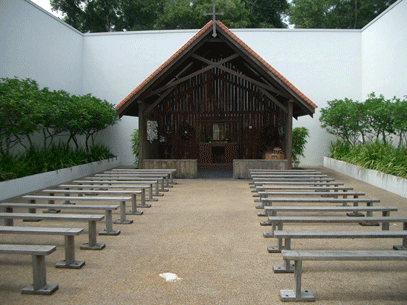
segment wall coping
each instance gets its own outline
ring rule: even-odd
[[[87,176],[116,167],[120,165],[120,159],[116,157],[104,160],[62,169],[29,176],[10,180],[2,182],[0,182],[0,200],[3,200],[42,189],[76,179]]]
[[[382,173],[375,170],[367,169],[341,161],[333,159],[328,157],[324,157],[324,167],[328,168],[362,181],[401,196],[407,199],[407,179],[402,178],[392,175]]]

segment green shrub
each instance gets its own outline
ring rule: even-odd
[[[135,159],[134,163],[138,168],[139,164],[139,131],[137,128],[132,134],[131,136],[132,150],[135,157]]]
[[[292,159],[293,165],[294,167],[298,167],[300,163],[299,159],[301,155],[303,157],[304,157],[304,153],[305,145],[307,142],[306,138],[309,136],[309,131],[307,128],[303,127],[298,127],[293,129],[292,140]]]

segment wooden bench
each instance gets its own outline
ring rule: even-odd
[[[28,208],[30,214],[36,214],[36,209],[47,209],[43,212],[53,213],[57,213],[62,209],[97,210],[105,210],[105,215],[106,229],[99,232],[99,235],[111,235],[115,236],[120,234],[120,230],[114,230],[112,223],[112,211],[118,209],[119,205],[72,205],[62,204],[58,205],[54,204],[40,204],[34,202],[28,203],[0,203],[0,207],[5,208],[7,213],[13,213],[14,208]],[[6,223],[6,225],[14,225],[11,223]],[[8,221],[12,221],[11,219]]]
[[[160,181],[156,179],[154,180],[148,178],[144,179],[134,179],[130,178],[126,179],[117,179],[102,177],[85,177],[84,180],[75,180],[74,183],[82,183],[77,181],[83,181],[87,184],[91,182],[95,183],[99,182],[101,184],[132,184],[139,184],[150,183],[155,185],[156,186],[154,194],[154,196],[163,196],[164,194],[158,192],[162,191],[160,187]]]
[[[79,261],[75,259],[75,254],[74,237],[82,233],[84,229],[82,228],[61,228],[39,227],[24,227],[4,226],[0,226],[0,234],[23,234],[46,235],[63,235],[65,242],[65,260],[61,260],[60,262],[56,263],[56,268],[61,268],[80,269],[85,265],[85,261]]]
[[[169,186],[168,179],[168,175],[164,175],[158,174],[160,175],[146,174],[131,174],[127,175],[115,174],[96,174],[92,177],[88,177],[85,179],[92,178],[100,178],[116,180],[141,180],[152,181],[156,180],[160,182],[160,191],[162,192],[166,192],[170,190],[166,189],[164,188],[166,187],[171,187],[173,186]]]
[[[106,182],[102,181],[96,181],[98,182],[87,180],[74,180],[72,186],[74,188],[76,183],[78,187],[85,186],[83,187],[92,186],[96,189],[101,189],[101,190],[109,188],[134,188],[138,189],[138,188],[142,189],[146,187],[149,189],[149,196],[144,200],[149,201],[156,201],[159,199],[153,197],[153,185],[156,184],[156,189],[154,195],[156,196],[160,196],[164,195],[159,193],[159,189],[158,182],[154,182],[148,181],[141,182],[142,184],[135,183],[131,181],[128,182],[124,181],[110,181]]]
[[[268,253],[279,253],[283,250],[292,250],[291,245],[291,239],[295,238],[302,239],[325,239],[330,238],[334,239],[353,238],[402,238],[402,244],[393,246],[393,250],[407,250],[407,231],[402,230],[400,231],[391,230],[387,231],[275,231],[275,236],[279,241],[277,246],[268,246]],[[292,265],[289,264],[289,260],[285,260],[283,265],[274,265],[273,269],[275,273],[284,273],[293,272]],[[284,245],[281,243],[283,238],[285,241]]]
[[[366,215],[359,212],[366,212],[367,217],[371,217],[373,211],[378,211],[382,212],[382,216],[385,217],[390,216],[390,211],[398,211],[398,207],[382,206],[368,206],[364,207],[354,206],[341,206],[337,207],[323,206],[265,206],[265,212],[263,216],[277,216],[277,212],[298,212],[302,213],[307,212],[351,212],[346,214],[347,216],[354,217],[362,217]],[[260,225],[264,226],[271,225],[271,223],[267,221],[261,221]]]
[[[378,217],[364,217],[363,220],[359,218],[349,217],[313,217],[277,216],[269,216],[268,220],[271,224],[272,228],[271,232],[263,232],[264,237],[274,237],[274,233],[277,226],[279,230],[283,230],[283,224],[286,223],[318,223],[320,224],[325,223],[329,223],[346,224],[355,223],[365,225],[375,225],[378,223],[382,223],[382,230],[389,230],[389,222],[403,222],[403,230],[407,230],[407,217],[396,216]]]
[[[95,185],[89,184],[85,185],[69,184],[60,184],[59,187],[66,190],[84,190],[88,189],[92,191],[97,191],[94,193],[99,193],[98,191],[121,189],[135,189],[140,190],[141,199],[140,200],[141,204],[136,204],[136,207],[145,208],[150,208],[152,204],[146,204],[145,190],[148,189],[150,192],[150,196],[152,196],[151,185],[147,186],[148,185],[142,186],[124,186],[110,185],[103,187],[95,187]],[[131,194],[131,191],[127,192]],[[136,191],[132,191],[136,193],[138,192]]]
[[[324,203],[322,204],[331,203],[335,203],[340,204],[343,206],[348,206],[348,203],[353,203],[354,206],[358,206],[359,203],[365,203],[369,206],[371,206],[375,203],[380,202],[380,199],[370,198],[314,198],[261,198],[262,205],[257,205],[255,209],[263,209],[267,206],[272,206],[272,203],[299,203],[303,204],[310,203]]]
[[[136,195],[141,195],[144,193],[141,191],[136,191],[108,190],[60,190],[46,189],[41,192],[49,193],[49,196],[55,196],[55,194],[59,194],[63,193],[66,197],[72,194],[77,194],[79,198],[85,195],[97,195],[101,194],[106,195],[131,195],[132,210],[125,213],[128,215],[141,215],[144,213],[141,211],[137,211]],[[49,200],[49,204],[54,204],[54,200]],[[70,202],[68,199],[64,204],[69,204]],[[77,197],[73,197],[74,201]]]
[[[119,201],[119,206],[115,205],[75,205],[71,204],[63,205],[67,208],[80,209],[101,209],[105,210],[106,216],[106,235],[117,235],[121,232],[119,230],[117,234],[115,234],[112,228],[112,211],[120,207],[120,219],[113,222],[113,223],[118,224],[132,224],[133,220],[126,219],[126,214],[125,201],[131,201],[132,197],[88,197],[54,196],[29,195],[25,195],[21,198],[29,199],[30,203],[35,204],[37,200],[60,200],[67,201],[71,200],[75,197],[75,201]],[[35,213],[35,211],[33,210],[30,212]],[[55,206],[54,209],[58,209]],[[58,208],[61,209],[60,205]]]
[[[50,295],[58,289],[58,285],[51,284],[47,284],[46,279],[46,271],[45,256],[46,256],[52,253],[56,250],[56,246],[36,245],[26,245],[4,244],[0,244],[0,254],[23,255],[32,255],[33,283],[25,287],[21,290],[22,294]]]
[[[43,214],[21,213],[0,213],[0,219],[5,219],[5,226],[13,226],[12,219],[35,220],[39,220],[70,221],[88,221],[88,230],[89,242],[84,244],[80,246],[80,249],[85,250],[101,250],[105,247],[105,243],[97,243],[96,238],[96,222],[104,219],[104,215],[93,215],[71,214]]]
[[[316,260],[331,261],[343,261],[347,260],[354,261],[370,261],[374,260],[385,261],[394,261],[398,260],[407,261],[407,251],[325,251],[311,250],[313,251],[305,250],[282,250],[282,256],[284,260],[294,260],[294,286],[293,290],[280,290],[280,297],[281,301],[315,301],[315,298],[310,290],[301,290],[302,266],[302,261],[311,260],[318,261]]]
[[[116,169],[118,168],[107,171],[106,172],[106,173],[110,172],[127,173],[145,173],[143,172],[150,173],[169,173],[170,177],[170,183],[173,184],[177,184],[173,179],[173,175],[175,174],[177,170],[175,169]]]

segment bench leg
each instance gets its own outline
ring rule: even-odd
[[[276,222],[273,222],[272,224],[272,228],[271,232],[264,232],[263,235],[265,238],[269,238],[274,237],[274,232],[276,229],[276,225],[278,228],[278,230],[283,230],[283,223],[281,222],[280,221],[277,225]]]
[[[153,198],[153,187],[154,186],[150,185],[149,190],[149,198],[145,200],[148,201],[155,201],[159,200],[157,198]]]
[[[43,213],[50,213],[52,214],[59,213],[62,211],[57,209],[51,208],[48,209],[43,211]],[[48,200],[48,204],[55,204],[55,200]],[[50,196],[54,196],[54,193],[50,193]]]
[[[12,219],[4,219],[4,225],[7,226],[13,226],[14,224],[14,220]],[[5,208],[7,213],[13,213],[13,209],[14,208],[9,207]]]
[[[311,291],[307,290],[301,290],[302,265],[302,261],[300,260],[296,260],[294,266],[294,289],[292,290],[280,290],[280,300],[284,302],[309,301],[315,301],[315,299]]]
[[[281,253],[281,250],[287,250],[291,249],[291,238],[285,238],[285,243],[283,246],[283,238],[278,238],[278,242],[277,246],[269,246],[268,248],[268,252],[271,253]]]
[[[132,194],[131,199],[132,197],[132,210],[126,213],[128,215],[140,215],[144,213],[141,211],[137,211],[136,196],[136,194]]]
[[[37,222],[41,221],[41,219],[23,219],[23,222]],[[36,209],[34,208],[29,208],[28,211],[29,213],[36,214]],[[36,201],[34,200],[29,200],[29,203],[35,204]]]
[[[96,221],[89,221],[89,228],[88,232],[89,238],[89,242],[84,244],[80,246],[80,249],[85,250],[102,250],[106,245],[103,243],[97,243],[96,240]]]
[[[134,221],[126,219],[125,202],[126,201],[120,201],[120,219],[119,219],[113,222],[116,224],[130,224]]]
[[[407,237],[403,237],[402,240],[402,245],[394,245],[393,248],[395,250],[407,250]],[[407,223],[403,223],[403,230],[407,230]]]
[[[164,196],[164,194],[160,193],[159,192],[160,189],[159,182],[158,180],[156,184],[155,183],[156,188],[155,186],[155,191],[154,196]]]
[[[33,279],[33,283],[25,287],[21,290],[22,294],[50,295],[58,289],[58,285],[50,284],[46,284],[46,272],[45,255],[32,255]]]
[[[141,204],[139,205],[137,205],[137,207],[146,208],[150,208],[151,206],[151,204],[146,204],[146,200],[145,189],[141,189]]]
[[[112,210],[106,210],[105,215],[106,229],[100,231],[99,234],[100,235],[118,235],[120,234],[120,230],[113,230],[112,214]]]
[[[347,216],[352,217],[364,217],[364,214],[360,213],[356,211],[352,212],[347,213]],[[358,203],[356,202],[354,202],[353,206],[356,207],[358,207]]]
[[[163,192],[167,192],[170,190],[166,189],[165,190],[164,183],[164,179],[161,179],[160,185],[161,185],[160,191]]]
[[[56,268],[61,268],[78,269],[82,268],[85,264],[85,261],[76,261],[75,258],[74,237],[75,236],[65,236],[65,260],[59,261],[61,262],[56,263]]]

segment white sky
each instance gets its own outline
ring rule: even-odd
[[[62,18],[62,16],[61,12],[53,12],[51,11],[50,0],[30,0],[41,7],[52,14],[58,17]]]

